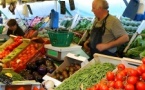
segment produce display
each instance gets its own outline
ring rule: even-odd
[[[72,24],[73,19],[72,18],[68,18],[63,20],[60,22],[60,27],[62,28],[66,28],[66,29],[70,28],[70,27]]]
[[[22,43],[22,37],[18,36],[16,37],[14,37],[14,42],[12,42],[9,46],[8,44],[5,48],[4,47],[2,51],[0,51],[0,59],[3,59],[4,58],[11,52],[18,46]]]
[[[121,17],[121,20],[120,18],[122,25],[123,23],[123,27],[124,27],[128,34],[133,35],[136,31],[138,27],[141,23],[141,21],[136,21],[132,20],[129,18],[125,17]]]
[[[77,24],[72,30],[73,30],[74,34],[73,42],[78,44],[83,35],[86,30],[90,30],[92,26],[92,18],[81,18]],[[72,18],[68,18],[66,19],[61,21],[60,24],[60,28],[64,28],[68,30],[71,26],[72,24],[73,19]]]
[[[0,74],[0,82],[2,82],[4,84],[8,85],[12,84],[12,81],[14,80],[10,79],[12,78],[4,74]]]
[[[143,35],[145,31],[144,29],[141,33],[142,34],[139,34],[131,44],[128,50],[124,55],[127,57],[134,58],[139,58],[140,59],[144,57],[145,55],[145,37]]]
[[[38,32],[37,30],[31,29],[27,31],[26,30],[24,37],[27,38],[31,39],[32,38],[36,36],[37,36]]]
[[[47,30],[43,29],[39,31],[38,30],[38,35],[36,36],[40,37],[47,38],[49,37],[48,34]]]
[[[123,64],[118,64],[117,66],[117,70],[114,72],[109,71],[106,73],[106,77],[104,79],[100,80],[100,82],[87,89],[88,90],[144,90],[145,88],[145,56],[142,60],[143,64],[140,65],[135,68],[124,67],[126,66]]]
[[[76,28],[73,28],[74,35],[73,42],[78,44],[78,42],[79,42],[83,35],[86,30],[90,30],[92,26],[92,19],[82,18],[84,19],[80,19],[78,23],[75,27]]]
[[[66,67],[62,70],[56,70],[52,76],[54,78],[60,81],[63,81],[64,80],[73,74],[78,70],[81,68],[80,64],[75,63],[71,63],[71,65]]]
[[[17,73],[12,70],[6,71],[3,70],[0,74],[1,75],[5,75],[11,78],[13,82],[14,81],[21,81],[25,79],[21,76],[21,75]]]
[[[38,82],[42,82],[43,81],[42,78],[45,74],[50,73],[51,74],[56,68],[55,64],[52,62],[54,61],[52,61],[47,58],[40,58],[35,61],[33,62],[28,62],[25,69],[20,72],[21,75],[27,80],[36,80]]]
[[[24,69],[28,61],[29,62],[31,60],[36,53],[37,51],[38,53],[38,51],[41,46],[41,44],[33,42],[31,43],[19,54],[13,59],[15,60],[10,61],[9,63],[8,61],[10,68],[12,68],[17,72],[18,72]]]
[[[11,69],[8,69],[4,68],[0,73],[0,82],[2,82],[4,84],[8,85],[12,84],[13,81],[21,81],[25,79],[19,74],[15,72]]]
[[[104,76],[105,78],[105,75],[107,71],[111,71],[115,69],[115,65],[114,65],[110,63],[97,63],[92,65],[91,65],[88,67],[84,69],[81,69],[67,79],[62,82],[62,84],[60,84],[57,88],[56,86],[55,90],[80,90],[80,86],[83,85],[83,89],[85,90],[89,87],[95,84],[100,81]]]

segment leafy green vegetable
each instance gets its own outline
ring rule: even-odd
[[[143,40],[141,35],[138,35],[135,39],[130,46],[130,48],[134,48],[135,47],[143,45],[142,44],[142,40]]]
[[[139,54],[140,58],[141,58],[145,57],[145,50],[143,51]]]
[[[0,74],[1,75],[2,74],[6,74],[4,75],[10,74],[10,76],[13,76],[11,77],[13,81],[21,81],[25,79],[19,74],[13,71],[2,71]]]
[[[145,34],[145,29],[143,30],[142,30],[141,34]]]
[[[129,49],[125,55],[129,57],[139,57],[139,55],[145,48],[141,46],[140,46],[133,48]]]
[[[83,20],[82,18],[73,30],[75,31],[80,30],[90,30],[92,25],[92,24],[90,20],[84,18]]]

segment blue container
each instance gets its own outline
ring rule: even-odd
[[[57,29],[58,27],[59,20],[59,16],[58,12],[57,12],[53,9],[52,8],[50,15],[50,28],[53,29]]]

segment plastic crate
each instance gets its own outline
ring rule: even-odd
[[[48,31],[48,36],[49,34],[50,41],[52,45],[52,46],[61,47],[66,47],[70,46],[71,43],[73,39],[74,34],[72,32],[64,31]]]
[[[37,50],[35,46],[35,51],[32,52],[34,53],[30,52],[29,53],[27,52],[29,48],[32,48],[33,44],[37,44],[34,42],[32,42],[20,53],[12,60],[8,62],[7,61],[7,65],[9,68],[13,68],[14,71],[18,73],[22,70],[25,69],[28,62],[31,62],[38,58],[38,57],[42,55],[41,49],[42,50],[44,48],[42,44],[39,43]],[[30,54],[32,55],[27,55]]]
[[[33,88],[36,88],[40,90],[42,89],[40,89],[41,87],[41,83],[33,81],[14,81],[13,80],[12,85],[7,85],[0,83],[0,90],[36,90]]]
[[[4,27],[5,26],[0,26],[0,34],[2,34]]]

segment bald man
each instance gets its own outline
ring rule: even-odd
[[[127,33],[123,27],[119,19],[114,16],[110,15],[108,10],[109,6],[107,1],[105,0],[94,0],[92,3],[92,12],[93,12],[95,16],[95,20],[93,24],[92,30],[91,30],[89,39],[84,43],[84,50],[85,48],[86,52],[90,52],[90,61],[93,57],[93,54],[96,53],[98,53],[112,56],[116,56],[117,46],[121,45],[129,41],[129,37]]]

